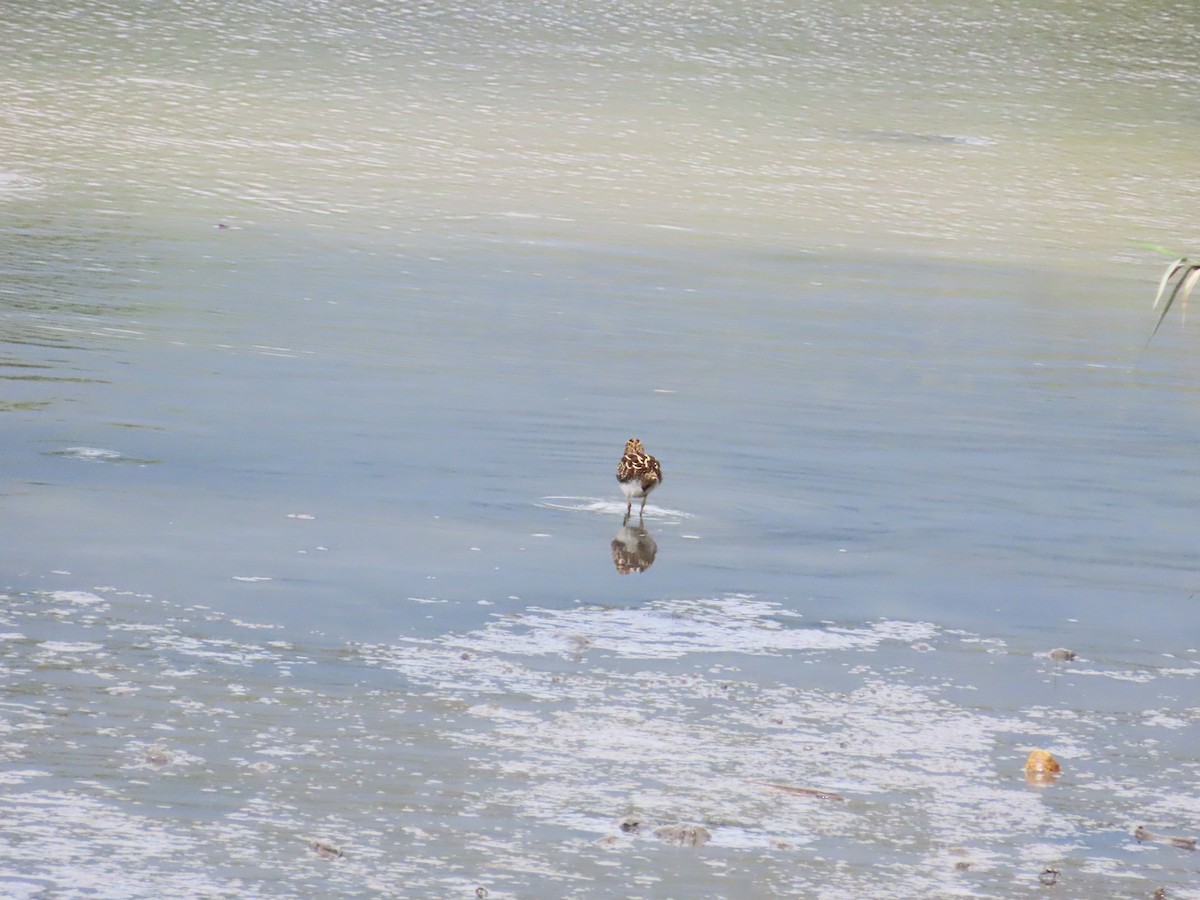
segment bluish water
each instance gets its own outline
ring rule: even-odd
[[[1033,2],[982,13],[947,3],[901,13],[841,5],[531,7],[450,3],[378,9],[366,4],[41,5],[16,17],[0,53],[11,153],[1,165],[0,624],[0,777],[6,785],[4,890],[14,896],[515,896],[1026,896],[1049,866],[1068,896],[1198,895],[1194,853],[1132,834],[1195,835],[1200,632],[1195,605],[1195,327],[1173,316],[1147,347],[1160,258],[1135,242],[1194,245],[1195,27],[1186,4],[1114,5],[1099,13]],[[613,471],[628,436],[639,435],[665,468],[643,523],[657,550],[645,571],[619,575],[612,552],[624,509]],[[1028,786],[1020,767],[1038,745],[1064,764],[1057,783]],[[672,847],[653,831],[678,822],[708,829],[704,847]],[[313,839],[345,851],[321,859]]]

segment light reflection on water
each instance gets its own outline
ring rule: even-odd
[[[1194,243],[1195,44],[1189,5],[1021,3],[1001,11],[944,3],[878,14],[856,5],[614,3],[534,9],[525,4],[62,4],[17,11],[0,38],[7,156],[0,171],[0,423],[4,702],[0,716],[14,855],[2,888],[15,896],[469,895],[480,884],[495,896],[1024,895],[1052,865],[1074,896],[1191,889],[1188,853],[1130,839],[1135,824],[1174,834],[1197,820],[1193,502],[1197,404],[1194,328],[1174,321],[1143,351],[1158,260],[1131,242]],[[623,507],[611,472],[630,433],[650,440],[666,471],[645,522],[654,564],[621,578],[612,545]],[[618,829],[624,816],[705,825],[714,841],[693,853]],[[1058,785],[1028,789],[1018,768],[1033,745],[1051,748],[1067,770]],[[844,805],[784,794],[760,781],[838,791]],[[305,844],[316,837],[345,848],[344,858],[319,860]],[[1045,657],[1058,644],[1080,652],[1069,665]]]
[[[18,141],[9,181],[34,179],[76,215],[95,210],[153,216],[168,204],[171,222],[288,217],[313,228],[389,233],[397,241],[460,230],[462,218],[524,213],[562,217],[590,230],[655,223],[810,247],[915,250],[953,258],[1048,259],[1078,267],[1138,256],[1130,242],[1194,240],[1195,26],[1186,3],[1117,3],[1085,12],[1068,2],[1027,2],[997,11],[949,2],[881,15],[853,4],[623,4],[530,10],[524,3],[377,5],[271,4],[94,4],[83,10],[47,5],[20,14],[5,36],[13,95],[6,111]]]

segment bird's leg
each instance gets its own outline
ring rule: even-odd
[[[643,494],[639,516],[640,518],[644,516],[644,511],[646,503],[647,497],[645,494]]]

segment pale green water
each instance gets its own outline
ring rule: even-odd
[[[267,220],[345,232],[377,233],[385,249],[437,234],[448,237],[503,228],[490,218],[518,213],[564,218],[593,239],[634,227],[664,225],[803,250],[840,247],[1088,267],[1131,256],[1131,240],[1195,244],[1197,80],[1194,7],[1188,3],[1117,3],[1092,11],[1066,1],[1015,3],[1002,12],[972,3],[933,3],[905,10],[868,4],[723,3],[530,5],[525,3],[348,5],[188,3],[45,4],[17,16],[6,31],[5,111],[10,177],[40,181],[39,209],[132,215],[172,234],[190,219]]]
[[[1191,3],[872,6],[864,4],[245,3],[47,4],[9,12],[0,43],[0,589],[7,593],[0,631],[0,777],[7,789],[5,890],[14,896],[470,896],[481,885],[494,897],[1027,896],[1050,865],[1065,896],[1199,895],[1194,853],[1131,839],[1134,826],[1195,835],[1200,631],[1195,602],[1196,325],[1172,317],[1149,349],[1150,298],[1164,260],[1135,242],[1195,250],[1200,82]],[[645,520],[658,552],[647,572],[618,576],[611,553],[623,509],[612,470],[631,433],[662,458],[666,475]],[[705,825],[713,842],[682,850],[616,826],[622,816]],[[1033,745],[1053,750],[1066,772],[1052,788],[1027,788],[1019,767]],[[761,780],[839,791],[846,802],[813,801],[754,783]],[[318,860],[305,844],[313,836],[345,846],[344,859]],[[1067,665],[1044,655],[1060,644],[1081,654]]]

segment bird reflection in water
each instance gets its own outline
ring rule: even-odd
[[[644,572],[654,563],[658,550],[657,545],[640,520],[637,526],[624,523],[611,542],[612,559],[618,573],[622,575]]]

